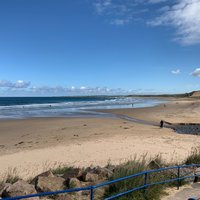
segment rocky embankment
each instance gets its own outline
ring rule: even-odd
[[[138,173],[142,171],[166,167],[168,166],[160,163],[155,160],[150,160],[152,161],[146,163],[133,161],[120,165],[115,166],[109,165],[106,167],[95,167],[93,168],[89,167],[85,169],[77,168],[61,168],[54,170],[50,170],[38,175],[32,179],[28,181],[23,180],[15,177],[9,177],[9,179],[0,182],[0,198],[6,198],[11,197],[22,196],[32,194],[37,194],[47,192],[51,192],[68,189],[75,188],[87,187],[99,184],[106,181],[133,174]],[[55,196],[28,198],[31,200],[40,200],[38,199],[47,200],[84,200],[89,199],[90,195],[90,190],[86,190],[82,191],[71,193],[60,194]],[[177,176],[177,169],[173,169],[175,168],[165,171],[163,171],[162,176],[154,174],[149,181],[154,182],[158,182],[164,179],[166,180],[178,177]],[[103,199],[110,189],[109,186],[106,186],[95,189],[94,194],[95,200]],[[199,174],[198,168],[192,168],[182,168],[180,172],[180,177],[191,176],[195,174]],[[136,186],[144,184],[144,178],[142,175],[140,179],[133,179],[138,183],[134,186]],[[199,179],[196,175],[195,179],[191,177],[189,181],[199,181]],[[135,183],[132,181],[130,185],[126,182],[132,189]],[[125,187],[125,188],[127,191],[127,187]]]
[[[68,189],[75,188],[85,187],[98,184],[104,182],[110,178],[113,174],[113,169],[110,165],[110,167],[104,168],[99,167],[83,169],[75,168],[70,168],[63,173],[56,173],[56,174],[51,171],[47,171],[37,176],[30,181],[18,180],[12,184],[7,182],[1,183],[0,188],[0,198],[6,198],[11,197],[22,196],[32,194],[47,192],[51,192],[55,191]],[[83,191],[74,193],[65,194],[48,197],[44,197],[38,198],[40,197],[31,198],[31,200],[36,200],[43,199],[48,200],[52,199],[63,200],[80,200],[89,199],[90,191]],[[95,190],[95,199],[102,199],[106,189],[106,187],[102,187]]]

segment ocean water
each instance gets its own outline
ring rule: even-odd
[[[124,97],[100,96],[93,96],[91,97],[0,97],[0,119],[19,119],[39,117],[84,117],[82,116],[89,117],[112,117],[112,115],[93,111],[93,109],[108,109],[123,108],[127,108],[148,107],[157,105],[164,102],[164,101],[156,99],[146,98]]]

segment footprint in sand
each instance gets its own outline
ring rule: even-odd
[[[74,135],[74,137],[79,137],[79,135]]]
[[[22,141],[16,144],[15,145],[15,146],[19,145],[24,144],[24,141]]]
[[[124,129],[129,129],[129,127],[124,127]]]

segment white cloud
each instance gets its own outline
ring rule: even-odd
[[[177,75],[181,73],[182,72],[178,69],[176,70],[172,70],[171,73]]]
[[[193,76],[195,76],[200,77],[200,68],[196,68],[191,74]]]
[[[104,15],[108,17],[107,21],[111,24],[114,25],[124,25],[132,22],[133,19],[132,18],[133,13],[132,12],[135,6],[137,5],[136,0],[135,1],[125,0],[121,1],[117,0],[95,0],[95,3],[93,3],[95,9],[97,14],[102,15]]]
[[[28,88],[30,86],[30,82],[28,82],[21,80],[17,80],[16,82],[12,82],[7,80],[0,80],[0,87],[3,88],[15,88],[15,89],[19,88],[17,89],[22,88]]]
[[[155,26],[165,25],[174,27],[176,31],[176,34],[174,39],[184,45],[188,45],[199,44],[200,42],[200,0],[176,0],[174,5],[173,5],[160,16],[155,19],[151,20],[148,24]]]
[[[173,40],[182,44],[183,45],[189,45],[200,44],[200,0],[173,0],[175,1],[167,0],[113,0],[95,0],[93,4],[95,8],[97,14],[104,15],[109,23],[113,25],[124,25],[132,23],[141,20],[152,26],[168,26],[173,28],[175,32],[173,36]],[[144,15],[147,11],[150,13],[151,17]]]
[[[95,2],[94,5],[96,10],[98,14],[101,14],[105,11],[111,7],[112,7],[112,5],[111,0],[99,0]]]

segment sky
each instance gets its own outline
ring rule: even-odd
[[[200,0],[0,0],[0,96],[46,96],[124,94],[151,94],[174,93],[183,93],[200,89]]]

